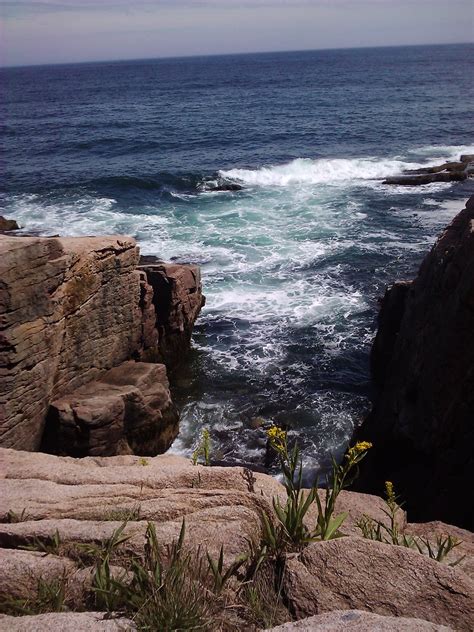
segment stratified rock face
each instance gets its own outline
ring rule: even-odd
[[[196,266],[188,266],[162,263],[142,265],[141,269],[146,275],[146,280],[153,290],[151,299],[156,313],[156,326],[159,338],[158,345],[158,359],[169,366],[173,366],[177,364],[189,347],[193,326],[196,319],[205,302],[201,289],[200,269]],[[142,359],[147,359],[151,353],[146,351]]]
[[[166,449],[177,432],[176,414],[171,405],[164,367],[153,369],[159,373],[148,382],[156,382],[156,387],[146,386],[145,391],[135,383],[139,370],[129,365],[122,367],[118,385],[116,372],[103,378],[104,373],[130,359],[156,360],[162,358],[175,365],[189,345],[193,323],[203,303],[198,268],[164,264],[146,273],[137,269],[139,254],[135,240],[125,237],[77,238],[45,238],[0,236],[0,445],[19,449],[34,450],[39,448],[49,407],[53,401],[52,418],[60,419],[61,435],[72,440],[71,454],[82,453],[88,445],[92,454],[113,454],[130,449],[146,453],[144,445],[147,436],[152,450]],[[161,440],[151,428],[156,428],[159,415],[160,424],[167,427]],[[124,427],[127,438],[119,448],[118,433]],[[62,444],[58,451],[68,454],[68,445]],[[71,395],[67,402],[62,398]]]
[[[466,207],[445,231],[424,261],[413,284],[397,284],[385,295],[380,316],[379,329],[373,350],[372,362],[375,383],[380,389],[372,412],[362,428],[361,435],[374,441],[371,468],[369,458],[360,489],[377,492],[383,480],[393,480],[401,496],[407,500],[408,514],[415,520],[439,519],[469,528],[474,528],[474,283],[474,198],[470,198]]]
[[[0,433],[0,445],[33,451],[39,447],[49,403],[64,393],[70,392],[97,377],[104,371],[130,358],[140,345],[142,315],[139,307],[140,277],[136,269],[139,255],[135,240],[115,237],[72,239],[23,238],[0,236]]]

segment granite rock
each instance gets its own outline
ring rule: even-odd
[[[283,590],[291,611],[297,619],[336,610],[353,609],[364,609],[383,616],[410,617],[452,627],[457,630],[472,630],[474,625],[474,582],[470,577],[457,568],[442,564],[408,548],[356,538],[348,537],[310,545],[300,555],[287,559],[284,572]]]

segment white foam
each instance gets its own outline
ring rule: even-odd
[[[220,170],[219,175],[223,178],[250,186],[273,187],[286,187],[297,184],[339,184],[347,182],[378,180],[397,175],[406,169],[412,169],[434,165],[444,161],[458,160],[461,154],[474,153],[474,146],[470,145],[429,146],[418,148],[408,151],[406,156],[400,156],[389,158],[372,157],[343,159],[338,158],[328,159],[321,159],[299,158],[285,164],[269,166],[256,169],[240,169]],[[418,157],[418,162],[412,157]]]
[[[284,187],[296,184],[336,184],[346,181],[378,179],[398,174],[402,170],[412,165],[399,160],[389,159],[381,160],[377,158],[337,159],[320,159],[314,160],[306,158],[299,158],[283,165],[264,167],[256,170],[242,169],[233,169],[226,171],[221,171],[220,175],[225,178],[253,186],[267,186]]]

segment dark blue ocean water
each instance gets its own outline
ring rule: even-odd
[[[228,458],[261,459],[263,439],[252,427],[256,418],[290,424],[304,447],[306,462],[316,468],[344,447],[369,403],[368,353],[374,333],[377,299],[391,280],[413,277],[422,257],[440,231],[474,191],[473,183],[435,184],[413,189],[381,185],[382,179],[406,167],[436,163],[473,151],[472,45],[459,45],[266,54],[0,69],[2,174],[0,193],[0,214],[15,217],[28,229],[67,235],[127,233],[137,238],[144,253],[201,265],[208,302],[195,331],[193,351],[187,367],[176,379],[176,397],[182,409],[182,432],[173,449],[189,452],[203,426],[211,426],[216,452]],[[240,183],[241,191],[215,192],[213,187],[224,182]]]

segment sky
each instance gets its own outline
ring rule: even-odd
[[[20,65],[234,53],[414,44],[469,42],[473,40],[474,6],[473,0],[95,0],[0,0],[0,66]]]

